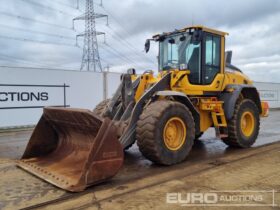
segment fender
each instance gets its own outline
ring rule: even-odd
[[[200,132],[200,116],[199,112],[194,105],[193,105],[188,96],[181,92],[173,91],[165,90],[167,91],[159,91],[155,94],[156,98],[158,96],[171,96],[177,101],[183,104],[187,107],[188,107],[192,114],[194,119],[195,125],[195,129],[197,136]]]
[[[258,91],[257,91],[256,87],[252,85],[243,84],[241,85],[227,85],[225,89],[227,90],[229,89],[233,89],[233,91],[231,92],[222,92],[219,98],[219,100],[224,101],[224,109],[225,115],[227,120],[229,120],[233,117],[235,105],[241,93],[245,99],[246,98],[250,99],[255,102],[259,110],[260,115],[262,111],[261,104],[261,102]]]

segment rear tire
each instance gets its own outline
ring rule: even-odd
[[[171,165],[181,162],[186,159],[193,145],[195,136],[195,127],[194,120],[191,113],[187,107],[179,102],[167,101],[156,101],[148,106],[142,113],[137,123],[136,133],[137,139],[137,143],[142,154],[148,159],[158,164]]]
[[[258,137],[260,126],[259,110],[255,103],[252,100],[248,99],[243,99],[236,104],[234,112],[232,119],[227,122],[228,124],[228,137],[222,139],[225,144],[232,147],[247,148],[253,145]]]

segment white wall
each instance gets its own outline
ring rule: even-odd
[[[67,104],[73,107],[89,109],[93,109],[97,103],[101,101],[106,96],[111,97],[120,81],[120,74],[112,73],[106,73],[107,77],[107,87],[103,87],[104,82],[104,78],[102,73],[53,70],[32,69],[10,68],[0,67],[0,84],[41,85],[61,85],[65,84],[71,86],[66,89],[66,98]],[[32,108],[10,109],[1,109],[1,107],[28,106],[38,106],[61,105],[64,103],[63,88],[47,87],[12,87],[0,86],[0,93],[15,92],[34,92],[35,94],[43,92],[47,92],[49,97],[48,101],[39,101],[35,100],[31,101],[17,101],[15,96],[13,102],[10,95],[8,101],[0,101],[0,127],[16,126],[25,125],[36,124],[42,113],[42,108]],[[6,99],[6,95],[0,94],[0,99]],[[104,88],[108,92],[104,95]]]
[[[117,89],[120,83],[120,74],[118,73],[106,73],[107,77],[107,98],[111,98]]]
[[[261,99],[267,101],[269,104],[271,109],[272,108],[280,108],[280,83],[269,83],[259,82],[255,82],[254,84],[257,88],[260,93]]]
[[[116,73],[105,73],[83,72],[74,71],[33,69],[12,68],[0,67],[0,84],[41,85],[69,85],[70,87],[66,89],[66,99],[67,105],[78,108],[93,109],[95,105],[106,97],[111,98],[120,83],[120,74]],[[1,109],[1,108],[8,107],[48,106],[53,105],[64,105],[64,96],[62,87],[42,87],[0,86],[0,123],[0,127],[18,126],[36,124],[42,113],[42,108]],[[271,108],[280,108],[280,83],[270,83],[254,82],[259,91],[262,99],[268,101]],[[8,101],[2,101],[6,96],[2,94],[8,92],[17,92],[21,93],[26,92],[34,92],[35,94],[43,92],[48,92],[48,100],[46,101],[38,100],[18,101],[15,96],[13,102],[10,96]]]

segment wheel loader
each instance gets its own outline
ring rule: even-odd
[[[143,156],[157,164],[166,165],[172,165],[184,161],[190,152],[195,141],[208,129],[213,127],[216,132],[216,136],[229,146],[233,147],[246,148],[254,144],[259,134],[260,118],[268,116],[269,108],[267,102],[261,100],[258,92],[249,78],[239,69],[231,63],[232,52],[225,52],[225,38],[227,33],[202,26],[190,26],[182,29],[156,35],[146,41],[144,50],[149,51],[151,41],[157,42],[159,46],[159,53],[158,60],[159,66],[157,76],[150,70],[138,76],[133,68],[121,76],[121,83],[112,98],[101,102],[93,111],[79,109],[46,107],[40,120],[34,130],[23,156],[18,162],[18,166],[31,173],[63,189],[74,192],[82,191],[87,187],[112,178],[122,166],[124,157],[124,151],[136,142]]]

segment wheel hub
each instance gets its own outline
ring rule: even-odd
[[[169,119],[166,124],[164,128],[163,135],[165,146],[170,150],[177,150],[181,148],[185,141],[186,137],[186,126],[184,122],[179,118],[178,117],[174,117],[170,119]]]
[[[247,111],[243,113],[241,117],[241,123],[240,121],[241,126],[241,130],[244,136],[249,137],[253,134],[255,125],[255,119],[253,113],[252,113],[248,111]]]

